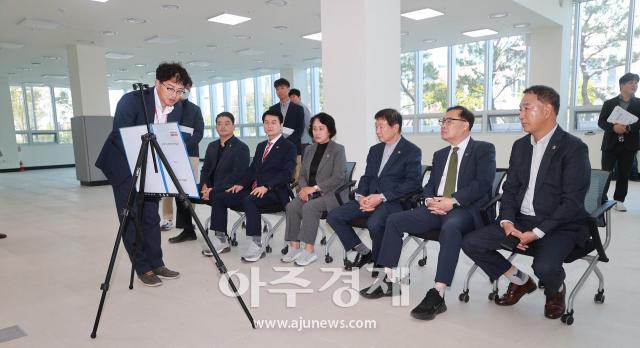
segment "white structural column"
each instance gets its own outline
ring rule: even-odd
[[[67,52],[68,54],[68,63],[69,77],[72,96],[74,116],[105,116],[110,114],[105,56],[104,48],[95,46],[83,45],[68,46]]]
[[[0,169],[14,169],[19,167],[18,148],[16,141],[16,135],[14,125],[9,83],[8,78],[2,77],[0,80]]]
[[[338,132],[337,141],[345,146],[348,161],[357,161],[355,179],[364,172],[365,162],[369,147],[377,143],[374,126],[374,114],[384,108],[398,109],[400,104],[399,82],[400,74],[400,2],[385,0],[321,0],[322,61],[323,77],[323,111],[335,117]]]

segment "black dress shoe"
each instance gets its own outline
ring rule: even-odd
[[[384,268],[385,267],[375,264],[372,270],[372,275],[371,273],[372,278],[378,278],[379,274],[382,269],[383,272]]]
[[[372,253],[373,252],[369,252],[369,253],[363,255],[359,253],[358,254],[355,259],[353,265],[353,267],[361,268],[366,265],[373,262]]]
[[[362,296],[368,299],[379,299],[377,298],[392,296],[393,294],[393,283],[389,282],[386,279],[381,282],[376,281],[370,286],[359,291]]]
[[[0,233],[0,239],[6,238],[8,236],[6,234]]]
[[[447,309],[444,299],[440,295],[438,291],[434,287],[427,292],[425,297],[418,306],[413,309],[410,314],[413,318],[421,320],[430,320],[434,319],[436,315],[445,312]]]
[[[185,241],[196,240],[197,238],[195,234],[195,231],[187,231],[183,230],[180,234],[174,237],[170,238],[169,237],[169,242],[172,243],[180,243]]]

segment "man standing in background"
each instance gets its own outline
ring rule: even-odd
[[[294,103],[303,107],[304,111],[304,123],[303,121],[304,128],[301,139],[302,149],[302,153],[304,153],[304,148],[308,145],[312,143],[312,140],[309,134],[306,130],[310,125],[311,113],[308,107],[301,102],[301,94],[300,90],[294,88],[290,90],[288,94],[290,101]]]
[[[290,85],[289,81],[283,78],[279,78],[274,83],[274,87],[279,100],[280,101],[269,108],[280,111],[284,118],[283,129],[283,134],[287,140],[291,141],[296,147],[297,152],[296,161],[296,165],[292,179],[297,182],[299,174],[301,163],[302,146],[301,145],[301,137],[304,132],[305,127],[304,122],[304,109],[299,105],[291,102],[289,98]]]

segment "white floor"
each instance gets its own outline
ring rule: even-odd
[[[117,220],[110,186],[81,187],[76,180],[74,168],[0,174],[0,231],[10,236],[0,241],[0,329],[18,324],[28,335],[0,345],[4,347],[256,347],[387,347],[397,345],[412,347],[451,347],[474,346],[509,347],[636,347],[640,338],[640,293],[638,286],[640,239],[640,184],[631,182],[626,213],[614,212],[614,238],[608,252],[612,262],[600,266],[606,277],[606,301],[603,305],[592,302],[598,282],[592,276],[575,302],[575,323],[571,327],[543,317],[544,295],[538,290],[510,309],[498,307],[487,300],[489,285],[483,273],[477,273],[471,284],[470,302],[465,304],[457,300],[465,274],[472,262],[462,254],[454,284],[447,293],[448,311],[430,322],[415,321],[408,314],[432,285],[438,243],[429,246],[429,263],[423,268],[413,263],[408,305],[393,306],[390,299],[370,300],[359,298],[355,305],[344,309],[334,303],[331,295],[350,277],[344,277],[324,291],[318,291],[332,275],[319,269],[330,266],[340,271],[340,251],[338,243],[331,250],[336,261],[327,266],[322,259],[305,269],[298,277],[310,281],[308,288],[292,284],[269,284],[287,274],[272,269],[283,265],[279,262],[284,232],[281,226],[272,242],[274,252],[256,264],[247,265],[240,262],[240,253],[246,245],[243,232],[239,237],[240,246],[222,257],[228,268],[250,277],[251,266],[259,266],[259,280],[267,284],[259,289],[259,305],[250,309],[255,319],[324,320],[375,320],[376,329],[252,329],[236,299],[222,294],[218,285],[220,277],[212,259],[200,256],[201,241],[171,245],[166,241],[178,231],[163,232],[164,260],[168,266],[181,272],[182,277],[157,288],[148,288],[135,281],[133,290],[127,289],[130,264],[121,247],[96,340],[89,339],[101,292],[98,287],[104,279],[117,230]],[[279,289],[309,289],[313,293],[296,295],[296,307],[287,308],[284,294],[272,292]],[[572,288],[586,263],[580,261],[567,266],[567,285]],[[358,288],[370,285],[370,274],[361,270]],[[522,258],[516,263],[530,271],[530,259]],[[199,206],[198,213],[204,219],[209,211]],[[249,305],[251,298],[249,290],[243,297]]]

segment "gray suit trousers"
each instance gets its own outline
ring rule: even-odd
[[[309,244],[315,244],[318,229],[321,216],[327,209],[326,200],[330,197],[324,196],[305,202],[296,198],[286,205],[286,218],[285,241],[300,241]]]

